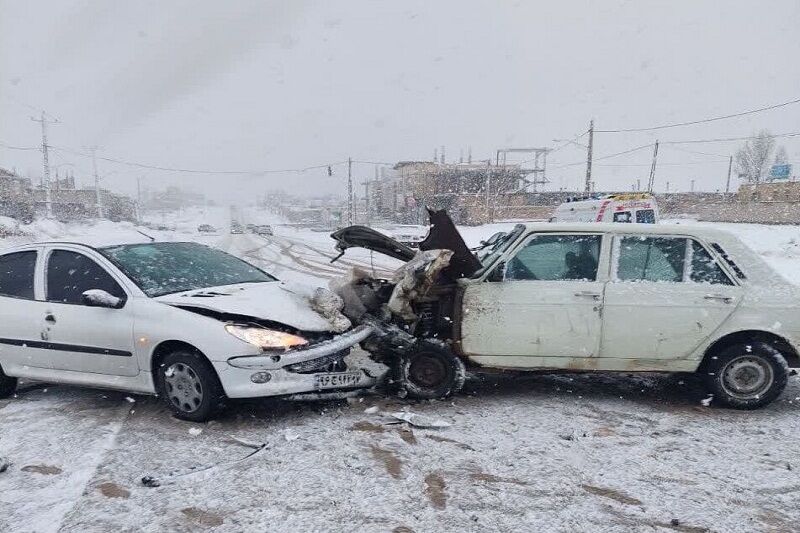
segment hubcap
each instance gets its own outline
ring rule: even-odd
[[[194,370],[189,366],[183,363],[175,363],[166,369],[164,376],[167,393],[171,403],[184,412],[193,412],[199,408],[203,398],[203,389],[199,378]]]
[[[418,356],[412,361],[408,371],[410,379],[417,384],[426,387],[434,387],[440,384],[446,379],[447,371],[445,364],[440,358],[425,354]]]
[[[750,399],[757,398],[769,389],[774,379],[772,367],[763,359],[749,355],[744,355],[731,360],[722,370],[722,385],[727,393],[741,399]]]

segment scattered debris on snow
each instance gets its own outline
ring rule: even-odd
[[[200,434],[204,431],[200,428],[194,427],[190,427],[188,431],[190,435],[195,436],[201,435]]]
[[[397,419],[399,421],[405,422],[415,427],[431,429],[446,428],[451,426],[451,424],[441,419],[435,419],[427,416],[405,411],[401,412],[387,413],[381,413],[387,416]]]
[[[713,400],[713,395],[708,396],[708,397],[701,400],[701,404],[704,406],[709,406]]]
[[[371,406],[364,410],[365,413],[370,414],[374,414],[379,412],[379,407],[377,406]]]
[[[126,396],[125,399],[127,401],[130,403],[135,403],[136,401],[135,399],[129,396]]]
[[[291,442],[297,440],[300,436],[298,433],[291,429],[285,429],[283,432],[284,439],[288,442]]]

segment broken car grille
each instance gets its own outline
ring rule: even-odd
[[[288,371],[296,373],[311,373],[321,371],[337,371],[345,368],[345,364],[342,359],[348,354],[349,350],[342,351],[315,359],[294,364],[283,367]]]

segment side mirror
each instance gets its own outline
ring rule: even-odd
[[[494,282],[501,282],[505,279],[506,269],[506,262],[500,262],[487,277],[487,281]]]
[[[91,290],[84,291],[81,296],[81,304],[91,307],[100,307],[117,309],[122,307],[124,303],[123,299],[114,296],[102,289],[89,289]]]

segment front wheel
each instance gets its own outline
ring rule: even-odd
[[[703,376],[710,391],[713,395],[715,403],[739,409],[755,409],[768,404],[780,396],[788,382],[789,369],[785,359],[775,348],[764,342],[745,342],[729,346],[710,357],[704,368]]]
[[[195,422],[204,422],[212,418],[221,407],[225,396],[217,375],[211,364],[200,354],[187,351],[177,351],[166,355],[157,371],[157,385],[159,393],[177,418]]]
[[[418,399],[437,399],[444,398],[459,391],[464,386],[466,371],[463,361],[459,358],[444,344],[431,341],[424,340],[417,342],[407,355],[401,358],[399,362],[398,376],[401,383],[410,397]]]

